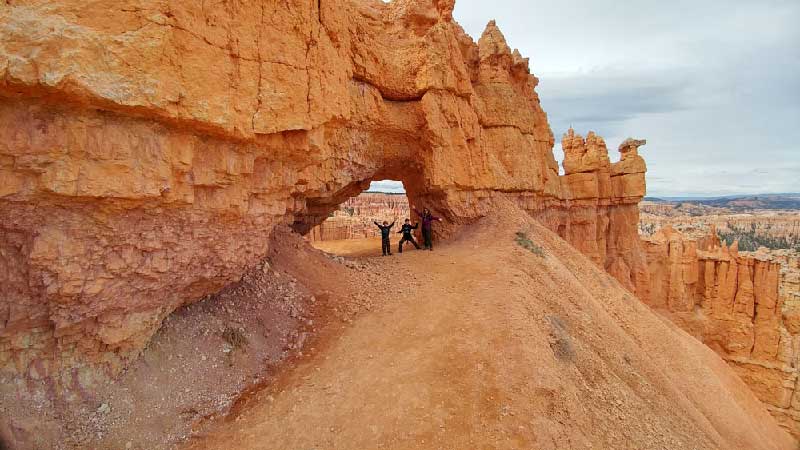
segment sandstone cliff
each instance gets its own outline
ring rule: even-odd
[[[373,221],[391,221],[396,219],[397,223],[393,231],[397,232],[406,218],[411,218],[413,222],[407,197],[403,195],[367,192],[351,198],[346,201],[329,217],[310,231],[306,237],[311,241],[325,241],[363,238],[380,236],[380,230],[374,225]]]
[[[389,178],[404,181],[411,205],[425,205],[446,219],[441,231],[445,235],[487,213],[497,197],[511,198],[638,293],[646,289],[646,265],[637,235],[638,203],[644,193],[644,165],[633,141],[622,144],[623,161],[610,165],[602,138],[566,135],[567,174],[560,178],[552,152],[553,136],[535,90],[538,81],[529,71],[528,60],[511,50],[492,21],[477,44],[452,20],[453,0],[341,0],[229,3],[206,9],[178,1],[134,0],[110,9],[75,0],[56,2],[14,1],[0,10],[0,170],[0,284],[0,368],[71,385],[83,384],[99,366],[114,374],[136,356],[167,314],[229,283],[267,252],[268,235],[275,226],[286,222],[305,235],[344,201],[366,188],[371,180]]]
[[[638,237],[639,210],[637,205],[646,193],[645,180],[646,164],[637,149],[647,141],[628,139],[618,147],[622,158],[616,163],[610,163],[605,142],[602,138],[590,132],[585,139],[570,129],[561,141],[565,156],[564,165],[565,174],[561,181],[566,202],[556,206],[552,205],[544,210],[534,210],[533,215],[552,229],[620,281],[629,291],[647,296],[649,282],[645,260]]]
[[[640,297],[721,355],[766,405],[779,422],[796,436],[800,435],[800,400],[796,396],[800,358],[799,312],[800,298],[798,260],[791,258],[770,258],[766,253],[745,255],[739,253],[735,243],[730,248],[721,243],[713,229],[705,238],[690,240],[668,226],[644,240],[650,275],[650,297]]]

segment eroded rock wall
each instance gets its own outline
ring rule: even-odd
[[[616,278],[629,290],[646,297],[649,286],[647,266],[638,236],[639,203],[645,194],[645,178],[646,166],[643,158],[638,153],[638,148],[646,143],[642,140],[627,140],[619,146],[620,162],[610,163],[605,140],[590,132],[585,139],[570,129],[561,141],[565,156],[564,164],[565,175],[560,177],[563,201],[557,204],[547,204],[543,207],[536,202],[529,208],[535,216]]]
[[[331,216],[315,227],[306,236],[311,241],[322,241],[355,239],[380,236],[380,230],[374,225],[374,221],[387,221],[398,220],[393,231],[397,232],[406,218],[411,218],[413,223],[416,219],[412,217],[408,200],[405,195],[365,192],[344,202]]]
[[[439,230],[444,236],[490,211],[494,200],[502,196],[517,202],[637,292],[646,288],[644,256],[636,232],[639,201],[644,193],[644,163],[636,152],[637,142],[623,143],[621,162],[609,165],[604,143],[597,137],[566,136],[570,164],[562,178],[552,152],[553,136],[535,90],[538,80],[529,73],[528,61],[510,49],[493,21],[476,44],[452,19],[453,0],[351,0],[230,2],[208,8],[175,0],[133,0],[105,7],[77,0],[10,0],[0,10],[0,260],[2,288],[0,303],[0,368],[75,387],[86,383],[99,366],[113,375],[135,357],[166,315],[236,279],[267,252],[267,237],[278,223],[307,234],[345,200],[367,188],[371,179],[403,180],[411,205],[426,205],[446,220]]]
[[[797,261],[780,261],[757,255],[740,255],[735,245],[728,247],[721,243],[713,231],[706,238],[690,240],[668,226],[644,240],[650,275],[650,295],[643,300],[720,354],[749,386],[781,424],[796,436],[800,436],[800,400],[796,396],[800,358],[800,330],[798,318]]]

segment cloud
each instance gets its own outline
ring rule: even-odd
[[[368,190],[376,192],[401,193],[406,193],[403,185],[401,181],[387,180],[382,180],[380,181],[372,181]]]
[[[617,74],[594,71],[590,73],[550,79],[542,81],[539,90],[543,105],[551,120],[551,126],[557,136],[565,132],[571,126],[581,133],[591,130],[603,134],[617,134],[624,122],[642,114],[667,113],[685,109],[690,106],[684,101],[686,86],[684,81],[673,76],[669,77],[657,73]]]
[[[709,195],[729,195],[747,193],[757,194],[795,192],[799,191],[800,187],[793,180],[800,171],[800,165],[787,167],[773,167],[762,169],[749,169],[692,170],[687,179],[688,181],[676,186],[672,185],[674,178],[667,179],[648,177],[648,195],[655,196],[686,196],[697,195],[700,188]]]
[[[533,71],[541,80],[537,89],[557,139],[571,124],[581,135],[592,129],[604,137],[612,149],[627,136],[648,138],[648,145],[642,149],[648,164],[648,190],[659,195],[701,195],[709,193],[789,192],[800,191],[796,168],[800,167],[800,39],[800,2],[793,0],[712,0],[638,1],[635,7],[610,0],[566,0],[555,2],[457,0],[455,16],[469,34],[477,39],[488,19],[496,19],[509,44],[531,58]],[[558,143],[554,151],[561,157]]]

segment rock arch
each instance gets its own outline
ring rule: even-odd
[[[266,2],[236,3],[201,13],[185,2],[140,0],[140,8],[106,11],[76,1],[50,6],[8,6],[0,14],[0,180],[0,275],[5,294],[0,303],[0,368],[42,378],[70,369],[119,371],[146,343],[166,315],[238,278],[245,269],[267,253],[267,235],[277,226],[295,224],[300,232],[374,178],[407,180],[411,202],[425,204],[446,218],[443,235],[489,212],[498,197],[515,202],[587,254],[632,290],[640,290],[647,270],[636,235],[637,203],[644,194],[644,163],[635,151],[636,141],[622,146],[623,161],[611,165],[602,138],[565,136],[566,174],[561,178],[552,151],[554,139],[535,90],[538,81],[530,72],[527,59],[511,49],[493,21],[476,44],[452,19],[453,0],[397,0],[387,4],[362,0],[285,1],[267,8]]]

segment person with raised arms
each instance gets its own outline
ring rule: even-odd
[[[421,212],[415,207],[412,208],[420,218],[422,223],[422,232],[425,250],[426,249],[433,251],[432,240],[432,224],[435,220],[440,222],[443,220],[440,218],[432,215],[428,208],[423,208],[423,211]]]
[[[390,224],[384,220],[382,225],[375,221],[374,220],[374,224],[379,228],[381,232],[382,242],[382,256],[392,255],[391,254],[390,229],[394,226],[396,221],[394,221]]]

